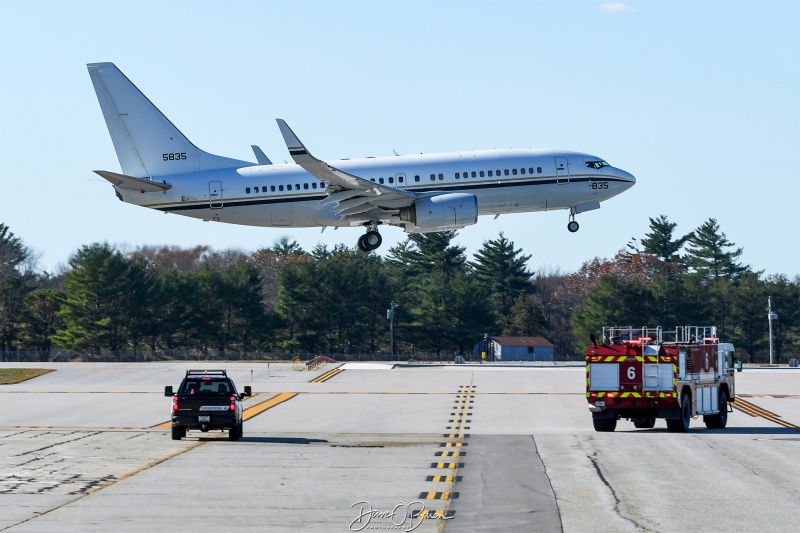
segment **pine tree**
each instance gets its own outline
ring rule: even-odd
[[[0,276],[10,275],[18,272],[18,268],[23,262],[29,258],[30,254],[29,250],[25,247],[20,238],[16,237],[4,223],[0,223]]]
[[[722,278],[736,280],[743,273],[749,271],[749,266],[737,262],[743,252],[742,248],[729,249],[736,245],[728,240],[725,233],[721,232],[716,219],[710,218],[692,233],[687,240],[687,255],[685,259],[686,264],[697,274],[707,281]]]
[[[301,255],[305,254],[305,253],[301,246],[295,241],[289,242],[287,237],[283,237],[280,241],[273,246],[271,250],[277,255],[280,256],[292,255],[293,256]]]
[[[547,322],[542,309],[531,295],[525,294],[520,294],[509,312],[503,334],[513,336],[540,336],[546,334]]]
[[[11,274],[0,278],[0,352],[18,349],[17,341],[20,334],[21,324],[20,318],[24,310],[24,303],[26,295],[32,290],[24,277],[17,274]]]
[[[734,325],[731,339],[738,349],[742,350],[749,354],[750,360],[754,362],[758,351],[768,346],[767,334],[768,330],[768,323],[766,319],[767,293],[767,285],[760,280],[757,273],[748,272],[742,275],[733,293],[730,322]]]
[[[641,252],[654,255],[666,262],[681,262],[680,251],[688,240],[693,236],[693,232],[678,238],[673,238],[673,234],[677,224],[668,221],[666,215],[660,215],[657,219],[649,218],[650,224],[650,232],[645,234],[645,238],[640,241],[642,247]]]
[[[463,247],[449,244],[456,235],[453,231],[425,234],[413,234],[403,243],[391,249],[387,261],[390,266],[392,285],[397,288],[392,298],[401,305],[398,314],[407,324],[402,336],[407,345],[412,345],[418,350],[428,350],[440,354],[470,348],[477,333],[494,323],[494,315],[491,305],[486,305],[488,294],[475,279],[468,268]]]
[[[59,303],[61,292],[55,289],[39,289],[26,296],[20,335],[21,344],[27,347],[33,348],[41,352],[47,352],[51,349],[52,343],[51,337],[59,328],[63,327],[63,322],[57,313],[60,307]]]
[[[605,275],[600,280],[598,284],[590,290],[583,305],[576,310],[573,315],[573,329],[576,340],[576,348],[580,354],[588,342],[591,333],[599,334],[603,326],[620,325],[639,327],[650,324],[655,324],[659,315],[658,305],[648,287],[639,281],[622,279],[611,275]]]
[[[514,249],[514,243],[505,238],[501,231],[498,239],[485,241],[482,248],[476,252],[475,259],[471,264],[477,279],[491,295],[493,310],[498,316],[507,316],[520,295],[531,292],[532,288],[530,281],[532,273],[527,270],[526,264],[531,255],[523,255],[521,249]]]
[[[466,264],[465,247],[459,246],[451,246],[451,241],[457,236],[455,231],[446,231],[437,233],[417,234],[410,234],[407,240],[403,243],[390,249],[388,259],[393,265],[402,267],[405,276],[413,276],[430,273],[436,271],[443,273],[446,279],[464,270]]]
[[[130,326],[136,321],[132,314],[138,311],[137,299],[140,292],[149,290],[147,286],[135,282],[139,276],[131,276],[131,263],[118,251],[106,243],[83,246],[70,261],[71,270],[64,283],[65,292],[59,313],[64,322],[65,327],[52,337],[55,342],[68,349],[86,349],[97,350],[104,348],[118,352],[130,342]]]
[[[317,261],[309,260],[289,263],[281,270],[278,276],[278,297],[275,307],[282,321],[283,329],[280,340],[280,347],[284,350],[293,352],[302,349],[306,349],[310,346],[319,346],[319,339],[314,308],[318,300],[322,298],[317,291],[316,277]]]

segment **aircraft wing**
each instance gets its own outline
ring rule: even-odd
[[[284,120],[276,119],[290,154],[295,162],[305,170],[326,184],[329,195],[322,203],[332,202],[338,204],[335,213],[342,219],[363,219],[365,213],[377,210],[393,210],[410,205],[421,197],[415,193],[376,183],[336,168],[313,156],[294,133]]]

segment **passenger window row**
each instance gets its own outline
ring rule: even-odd
[[[388,184],[395,184],[395,176],[391,176],[385,179],[382,177],[377,178],[371,178],[370,181],[372,182],[376,182],[383,185],[386,181]],[[404,175],[400,175],[396,177],[398,185],[404,183]]]
[[[273,185],[269,186],[269,192],[284,191],[301,190],[301,185],[299,184],[290,184],[286,185],[279,185],[277,186]],[[323,184],[316,182],[312,182],[311,184],[303,182],[302,187],[304,190],[313,189],[322,189],[324,188]],[[254,186],[252,190],[255,194],[260,192],[264,193],[268,192],[268,186]],[[246,186],[245,191],[246,194],[251,194],[251,188]]]
[[[455,179],[466,179],[470,177],[474,178],[479,177],[491,177],[505,175],[505,176],[512,175],[526,175],[526,173],[532,175],[534,174],[534,170],[533,166],[528,168],[524,168],[516,169],[518,168],[500,170],[492,171],[494,170],[482,171],[472,171],[460,173],[456,172],[455,175]],[[536,167],[536,173],[540,174],[543,172],[542,167]]]
[[[527,168],[480,171],[466,171],[462,173],[458,172],[455,173],[455,179],[462,179],[481,177],[486,177],[533,174],[536,173],[541,174],[543,171],[542,167],[531,167]],[[300,184],[277,185],[265,186],[256,186],[252,188],[253,193],[277,192],[297,190],[301,190]],[[387,183],[391,185],[395,185],[395,179],[398,184],[404,183],[404,176],[401,175],[396,177],[392,176],[385,178],[381,177],[377,178],[371,178],[370,181],[381,184]],[[444,181],[444,174],[440,173],[437,174],[433,173],[429,176],[432,182],[437,180]],[[324,189],[323,184],[316,182],[311,182],[310,189]],[[414,175],[414,181],[418,182],[422,181],[420,175]],[[309,183],[303,183],[302,187],[305,191],[309,189]],[[245,188],[246,194],[251,194],[251,186]]]
[[[458,172],[455,173],[455,179],[466,179],[470,177],[474,178],[479,177],[490,177],[506,175],[524,175],[528,174],[532,175],[536,173],[540,174],[544,173],[542,167],[529,167],[527,168],[498,170],[478,171],[466,171],[462,173]],[[441,174],[430,174],[430,181],[443,180],[445,175]],[[415,175],[414,182],[420,182],[421,179],[419,175]]]

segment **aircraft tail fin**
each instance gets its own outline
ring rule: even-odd
[[[141,178],[224,168],[233,168],[253,165],[253,163],[213,155],[199,149],[187,139],[112,62],[86,64],[124,175]]]

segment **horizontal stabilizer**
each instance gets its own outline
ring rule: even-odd
[[[94,171],[99,175],[116,186],[123,189],[145,192],[158,192],[165,191],[171,188],[172,186],[164,183],[160,183],[148,180],[107,171]]]

